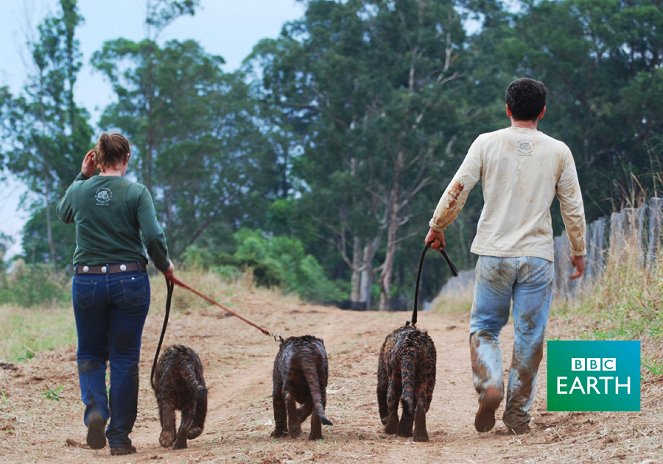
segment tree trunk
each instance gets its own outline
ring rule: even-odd
[[[401,186],[399,181],[404,162],[404,154],[403,150],[399,150],[394,165],[394,178],[389,198],[387,224],[387,234],[386,253],[382,268],[380,279],[380,296],[379,309],[382,310],[388,309],[390,294],[390,287],[392,279],[395,257],[397,246],[396,242],[398,230],[401,224],[400,211]]]
[[[358,301],[362,301],[360,296],[361,266],[361,249],[359,237],[354,236],[353,240],[353,244],[352,265],[351,269],[352,273],[351,280],[351,289],[350,300],[354,302]]]
[[[57,270],[57,258],[54,240],[52,230],[52,222],[51,215],[49,197],[50,199],[50,192],[49,179],[47,179],[45,183],[46,193],[46,215],[47,237],[49,247],[50,259],[54,270]]]

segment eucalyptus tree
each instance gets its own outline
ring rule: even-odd
[[[78,12],[75,0],[60,0],[58,12],[46,17],[37,27],[37,37],[28,43],[32,69],[22,94],[14,97],[3,91],[4,108],[3,129],[7,136],[3,144],[7,168],[17,176],[38,199],[29,206],[33,214],[24,229],[24,248],[31,261],[47,261],[57,266],[59,260],[71,254],[74,238],[62,233],[60,224],[53,220],[52,207],[74,177],[80,166],[81,155],[90,148],[92,131],[87,121],[88,113],[76,104],[74,98],[74,87],[81,64],[81,55],[75,31],[82,19]]]
[[[229,235],[243,225],[250,226],[257,214],[266,210],[273,193],[272,173],[274,164],[269,147],[261,139],[256,103],[250,98],[249,88],[240,73],[226,73],[222,70],[223,58],[208,54],[194,41],[170,41],[160,45],[154,36],[138,42],[118,39],[107,42],[93,56],[92,63],[110,82],[117,97],[103,112],[100,126],[122,130],[132,143],[139,167],[138,179],[151,189],[157,203],[157,211],[166,227],[170,246],[176,256],[194,242],[207,246],[228,249]],[[165,24],[151,19],[156,13],[152,12],[147,21],[151,25]],[[196,2],[185,2],[194,7]]]
[[[461,74],[457,61],[465,39],[461,18],[452,1],[379,1],[352,0],[345,2],[309,1],[304,19],[287,24],[278,40],[262,41],[254,51],[253,60],[263,73],[264,98],[281,109],[289,121],[296,121],[301,135],[301,154],[293,161],[293,172],[303,181],[296,194],[298,207],[305,212],[320,238],[332,246],[351,272],[351,300],[369,302],[372,283],[377,278],[380,290],[380,308],[386,308],[391,297],[394,262],[399,242],[404,239],[403,228],[412,218],[414,199],[428,191],[445,160],[456,155],[455,146],[457,99],[462,99]],[[432,189],[439,195],[439,185]]]
[[[512,35],[501,43],[499,57],[517,73],[533,75],[545,82],[550,92],[549,116],[542,121],[542,128],[567,142],[575,155],[589,219],[606,214],[639,196],[635,193],[643,190],[653,193],[661,187],[663,114],[659,103],[663,97],[663,33],[663,7],[659,0],[566,0],[559,2],[548,1],[524,4],[522,11],[515,15]]]

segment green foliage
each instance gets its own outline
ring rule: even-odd
[[[64,387],[60,385],[59,385],[54,388],[50,388],[47,386],[48,389],[44,392],[41,394],[43,395],[45,399],[53,401],[59,401],[61,397],[62,392],[64,391]]]
[[[101,126],[119,128],[132,142],[138,166],[138,179],[152,191],[159,215],[166,227],[170,251],[177,257],[194,242],[214,242],[220,234],[230,235],[236,227],[229,230],[222,225],[242,224],[248,227],[267,208],[272,194],[272,173],[273,157],[256,124],[256,107],[249,97],[249,88],[240,75],[222,72],[223,58],[206,53],[195,41],[170,41],[162,46],[151,40],[136,42],[118,39],[106,43],[93,57],[92,63],[110,82],[117,96],[117,101],[108,106],[102,115]]]
[[[70,298],[68,282],[69,277],[61,273],[54,272],[51,267],[43,264],[26,264],[21,261],[16,261],[12,272],[4,277],[4,281],[0,282],[0,299],[3,303],[12,304],[27,308],[57,305],[66,303]]]
[[[61,0],[58,14],[47,16],[38,27],[37,39],[29,44],[31,60],[35,70],[20,95],[14,97],[4,88],[0,93],[0,112],[3,117],[2,129],[3,141],[0,158],[4,158],[8,169],[25,183],[35,201],[26,205],[34,214],[44,216],[38,229],[26,228],[24,240],[41,242],[32,248],[47,249],[46,253],[39,252],[38,262],[49,262],[55,266],[63,263],[70,257],[72,240],[61,242],[53,237],[53,227],[56,222],[54,205],[78,172],[83,155],[90,148],[92,131],[88,122],[89,114],[74,102],[74,89],[76,78],[81,66],[81,56],[75,36],[75,30],[82,20],[74,0]]]
[[[207,53],[195,40],[159,41],[160,33],[180,16],[196,14],[200,0],[151,0],[147,3],[144,40],[108,40],[94,55],[91,63],[108,79],[117,98],[102,112],[101,127],[122,131],[131,140],[138,179],[152,191],[160,221],[165,225],[171,254],[193,269],[212,269],[225,279],[236,279],[241,266],[252,266],[256,282],[303,294],[332,295],[342,280],[351,299],[370,300],[377,288],[382,303],[411,300],[420,245],[435,203],[460,163],[473,139],[480,133],[505,127],[504,89],[513,78],[527,75],[544,81],[549,89],[548,111],[539,128],[569,144],[577,163],[588,220],[605,215],[643,194],[661,192],[663,165],[663,70],[663,11],[658,0],[580,0],[503,2],[496,0],[387,0],[307,1],[305,16],[284,26],[278,38],[259,41],[239,72],[223,72],[224,58]],[[53,204],[74,177],[92,136],[87,113],[75,104],[73,90],[82,57],[74,33],[81,20],[74,0],[62,0],[58,12],[41,23],[29,52],[36,69],[20,95],[13,96],[6,87],[0,87],[0,168],[6,167],[25,182],[33,194],[32,216],[23,233],[26,262],[65,262],[72,252],[74,233],[53,221]],[[469,198],[461,215],[447,231],[448,252],[461,268],[471,268],[474,259],[468,252],[482,206],[479,188]],[[430,265],[422,278],[422,298],[432,298],[449,275],[444,266]],[[231,237],[241,228],[264,230],[261,234],[234,243]],[[557,233],[563,227],[558,213],[552,216]]]
[[[234,237],[237,244],[237,250],[233,256],[238,264],[252,269],[255,280],[259,285],[268,286],[278,286],[287,292],[292,292],[309,301],[320,302],[329,302],[342,299],[342,293],[336,285],[327,278],[323,269],[317,260],[311,255],[306,254],[302,242],[295,238],[282,236],[268,237],[263,232],[244,229],[237,232]]]

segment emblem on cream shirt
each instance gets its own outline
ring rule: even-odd
[[[519,154],[525,156],[531,155],[532,151],[533,151],[534,145],[532,141],[530,140],[524,139],[520,139],[516,144],[516,148]]]

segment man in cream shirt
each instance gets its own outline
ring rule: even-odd
[[[518,434],[528,432],[537,372],[542,357],[545,329],[552,297],[553,263],[553,236],[550,207],[555,196],[559,199],[562,216],[571,245],[571,259],[575,269],[571,279],[579,278],[584,271],[585,238],[585,222],[582,198],[574,161],[570,150],[565,144],[537,130],[537,123],[545,115],[547,91],[543,83],[532,79],[522,78],[511,83],[506,90],[506,113],[511,122],[511,127],[480,135],[472,144],[462,164],[442,196],[429,223],[430,229],[424,241],[437,250],[445,246],[444,231],[460,212],[471,189],[481,180],[484,204],[470,252],[479,255],[476,267],[476,280],[470,322],[470,346],[474,385],[479,395],[479,407],[475,417],[475,429],[480,432],[487,432],[495,426],[495,412],[505,395],[499,333],[508,320],[511,304],[513,300],[514,344],[507,390],[507,400],[502,420],[510,432]]]

